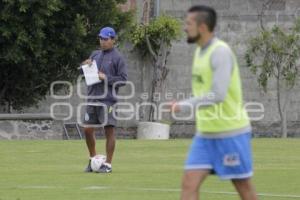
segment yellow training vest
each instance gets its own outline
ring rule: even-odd
[[[247,113],[244,107],[242,97],[242,89],[240,77],[239,68],[235,55],[233,53],[234,61],[234,66],[233,66],[231,78],[227,93],[224,102],[212,106],[206,107],[202,107],[196,110],[196,126],[197,130],[201,133],[220,133],[238,129],[245,127],[250,124],[249,118]],[[194,57],[192,73],[192,91],[194,96],[201,96],[207,94],[211,91],[213,77],[211,76],[213,75],[211,63],[211,58],[212,54],[216,48],[222,46],[226,47],[230,49],[228,45],[224,42],[220,40],[216,39],[205,51],[200,57],[201,48],[199,47],[196,49]]]

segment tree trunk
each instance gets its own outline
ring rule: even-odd
[[[282,121],[282,138],[287,138],[288,134],[287,136],[288,129],[287,131],[287,109],[289,106],[290,101],[290,97],[291,91],[293,87],[289,88],[291,89],[286,89],[285,92],[284,99],[285,99],[282,110],[282,115],[283,113],[282,118],[283,116]]]
[[[286,106],[283,106],[282,104],[280,85],[280,76],[278,76],[277,79],[277,101],[280,118],[281,124],[281,136],[282,138],[286,138],[287,136],[287,125],[286,110]]]
[[[282,134],[282,138],[287,138],[287,120],[286,113],[286,109],[283,109],[282,112],[281,127]]]
[[[154,69],[152,85],[151,94],[151,99],[150,97],[151,103],[152,103],[156,104],[155,105],[157,109],[160,101],[165,90],[165,81],[168,74],[169,70],[166,66],[167,60],[167,58],[169,54],[171,46],[166,43],[167,42],[161,41],[159,50],[156,58],[153,63]],[[149,116],[149,121],[153,121],[156,120],[155,112],[154,114],[154,109],[151,105]],[[160,98],[157,102],[154,98],[154,94],[160,94]]]
[[[156,83],[157,85],[155,75],[156,71],[155,73],[156,69],[157,71],[156,66],[154,66],[154,73],[152,83],[150,99],[150,103],[154,103],[154,95],[156,91]],[[154,121],[155,117],[154,109],[155,110],[151,104],[150,108],[148,121]]]

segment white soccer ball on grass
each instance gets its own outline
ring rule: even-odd
[[[98,155],[94,156],[91,160],[91,167],[94,172],[98,171],[103,164],[103,162],[104,164],[106,160],[106,156],[102,155]]]

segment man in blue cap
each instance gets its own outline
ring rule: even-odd
[[[106,141],[106,156],[107,154],[106,162],[102,165],[98,171],[100,173],[108,173],[112,172],[112,168],[111,164],[115,147],[115,137],[114,130],[117,121],[114,116],[114,106],[117,101],[117,97],[114,95],[118,93],[119,87],[125,85],[125,81],[127,81],[127,66],[120,52],[114,47],[116,35],[116,33],[114,29],[110,27],[106,27],[101,29],[99,34],[98,34],[101,50],[93,51],[89,58],[81,64],[92,64],[93,60],[96,61],[99,73],[98,75],[101,82],[87,87],[88,99],[87,97],[88,106],[87,104],[84,120],[85,125],[84,130],[85,136],[90,158],[89,163],[84,172],[92,172],[91,165],[91,158],[96,156],[96,140],[94,131],[95,127],[94,125],[104,126]]]

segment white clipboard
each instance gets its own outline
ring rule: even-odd
[[[85,79],[87,86],[90,86],[101,82],[101,80],[99,80],[98,71],[97,65],[95,60],[94,59],[91,65],[88,64],[80,66],[82,67],[80,68],[82,68]]]

